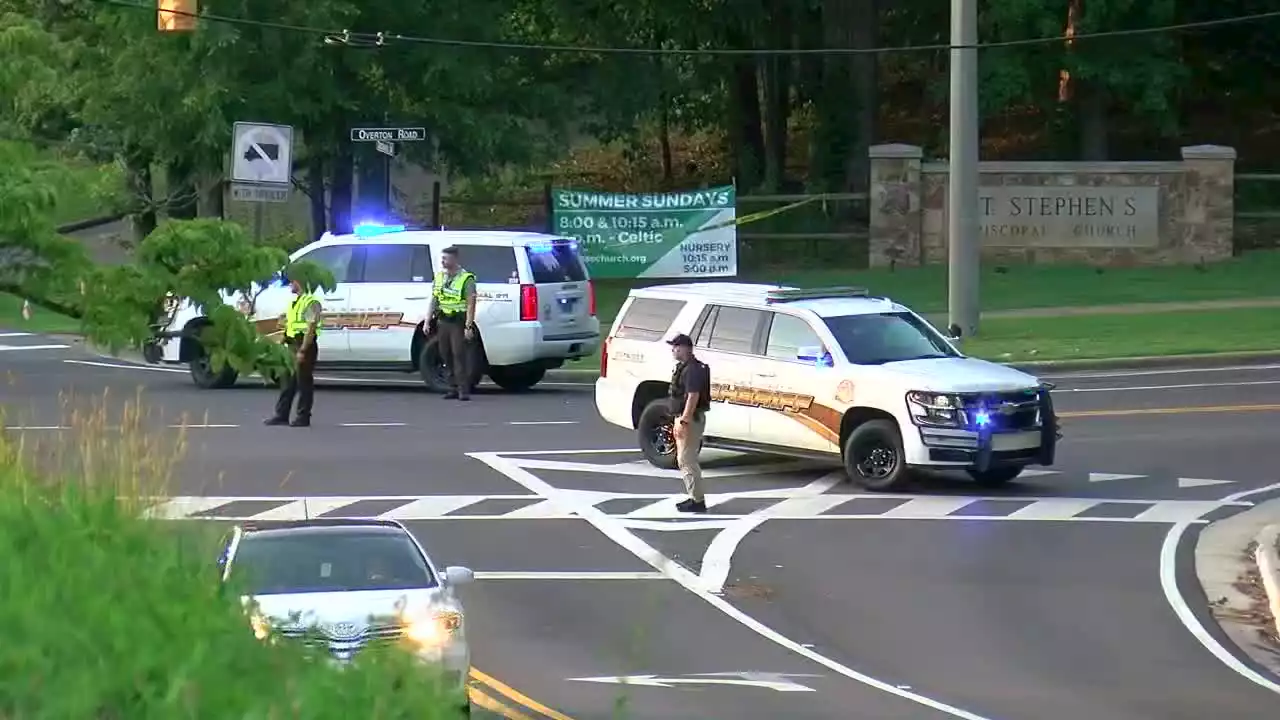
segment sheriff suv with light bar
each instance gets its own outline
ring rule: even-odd
[[[380,372],[418,372],[429,387],[444,391],[446,375],[435,338],[422,334],[441,250],[457,246],[461,265],[476,276],[478,342],[473,343],[472,386],[486,376],[506,390],[526,390],[541,381],[548,370],[595,353],[600,343],[600,326],[596,314],[594,288],[574,240],[536,233],[497,231],[417,231],[398,226],[358,225],[353,235],[326,235],[290,255],[292,261],[311,261],[329,270],[337,282],[335,291],[320,297],[324,309],[317,367],[323,371]],[[175,300],[170,301],[166,323],[144,353],[149,363],[188,364],[193,381],[202,388],[226,388],[237,382],[237,371],[227,366],[215,372],[198,336],[209,321],[201,308]],[[240,307],[267,334],[280,332],[282,318],[293,296],[287,284],[277,279],[264,288],[255,288],[256,300],[225,292],[224,302]]]
[[[1048,385],[1016,369],[963,355],[948,338],[907,307],[859,288],[798,289],[756,284],[709,282],[633,289],[605,339],[595,394],[598,412],[608,422],[637,431],[640,450],[654,466],[675,467],[672,415],[666,398],[674,362],[666,342],[681,332],[694,338],[695,354],[710,367],[712,389],[703,445],[732,450],[841,461],[852,480],[874,490],[898,489],[907,482],[913,469],[963,470],[983,485],[998,486],[1016,478],[1027,465],[1052,465],[1059,434]]]
[[[249,614],[249,627],[261,641],[300,642],[321,649],[336,665],[357,661],[361,655],[397,644],[442,674],[446,688],[457,692],[460,706],[469,711],[467,695],[470,660],[463,609],[454,591],[457,586],[471,582],[474,574],[466,567],[447,567],[440,573],[420,544],[400,523],[391,520],[314,519],[247,524],[235,527],[225,543],[218,561],[222,582],[230,582],[244,593],[241,599]]]

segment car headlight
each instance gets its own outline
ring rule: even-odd
[[[961,427],[967,424],[964,409],[964,403],[961,397],[953,394],[913,391],[907,394],[908,407],[913,420],[918,424],[947,427]]]
[[[462,629],[463,615],[459,612],[452,610],[434,610],[427,612],[405,616],[405,636],[417,645],[429,648],[439,647],[450,643]]]
[[[253,614],[250,618],[250,624],[255,636],[259,640],[265,640],[271,635],[271,626],[267,619],[261,615],[257,614]]]

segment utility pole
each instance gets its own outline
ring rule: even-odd
[[[977,334],[980,314],[980,259],[981,253],[979,175],[978,167],[979,141],[977,19],[977,0],[951,0],[950,67],[950,87],[948,208],[949,269],[948,274],[949,327],[966,337]]]

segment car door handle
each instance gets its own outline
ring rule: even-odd
[[[430,298],[430,296],[414,296],[412,297],[408,297],[404,299],[412,301],[421,300],[426,300]]]
[[[344,301],[347,299],[344,297],[330,297],[326,296],[324,299],[327,301]]]
[[[756,373],[754,374],[758,377],[770,378],[775,377],[775,373]]]

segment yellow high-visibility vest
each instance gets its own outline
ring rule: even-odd
[[[314,294],[305,293],[296,297],[290,305],[286,313],[285,334],[286,338],[293,338],[305,334],[309,325],[304,316],[306,310],[314,303],[319,303],[318,299]],[[315,333],[319,337],[321,330],[320,323],[317,322]]]
[[[459,271],[451,280],[447,280],[444,272],[435,273],[433,288],[433,293],[436,305],[440,312],[447,315],[454,315],[466,312],[466,302],[464,291],[469,280],[474,280],[474,275],[465,269]]]

